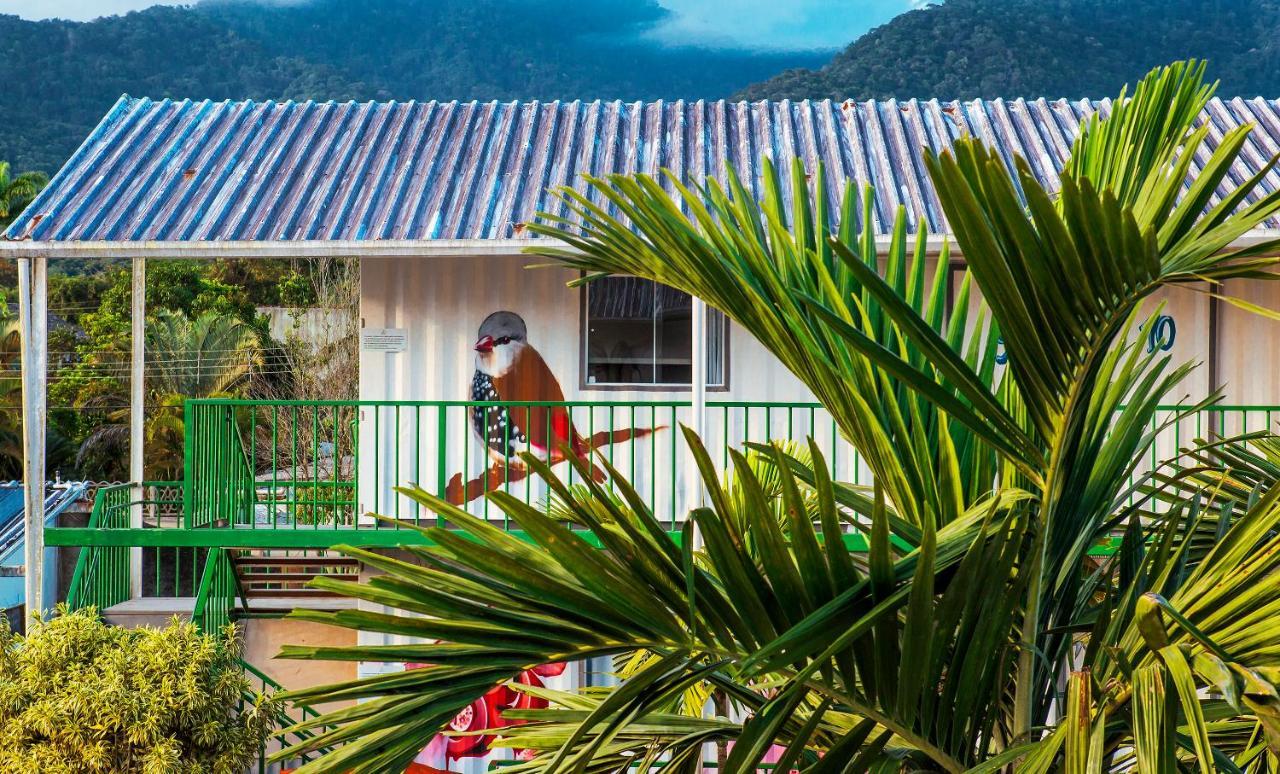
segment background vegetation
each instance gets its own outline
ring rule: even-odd
[[[826,55],[670,48],[643,41],[639,36],[663,15],[651,0],[316,0],[304,3],[204,2],[190,8],[161,7],[86,23],[26,20],[0,15],[0,75],[7,87],[0,94],[0,155],[22,168],[55,172],[122,92],[156,98],[235,99],[636,99],[721,97],[788,67],[820,65]]]
[[[181,477],[183,433],[182,400],[191,397],[308,397],[338,399],[355,397],[358,371],[355,328],[359,278],[353,261],[232,260],[214,261],[149,261],[147,277],[147,478],[157,481]],[[50,272],[49,472],[65,478],[105,481],[127,480],[131,291],[128,261],[53,261]],[[20,369],[16,303],[0,304],[0,479],[21,477]],[[322,326],[296,324],[309,308],[329,311]],[[15,266],[0,265],[0,289],[16,287]],[[262,309],[283,306],[274,329]]]
[[[0,127],[0,155],[21,168],[54,172],[119,95],[223,99],[563,99],[748,98],[1071,97],[1108,95],[1146,69],[1167,59],[1170,52],[1211,60],[1227,95],[1280,94],[1280,3],[1274,0],[951,0],[901,15],[836,53],[743,51],[664,46],[644,36],[665,13],[651,0],[322,0],[281,4],[212,0],[187,8],[161,7],[91,22],[31,21],[0,15],[0,111],[8,118]]]
[[[750,99],[829,98],[833,99],[1023,97],[1072,98],[1112,96],[1139,73],[1168,60],[1171,52],[1209,60],[1221,82],[1221,96],[1280,96],[1280,3],[1271,0],[949,0],[904,14],[857,39],[819,70],[794,69],[743,90],[737,96]]]

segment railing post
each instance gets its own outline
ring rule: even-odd
[[[690,427],[700,439],[706,439],[707,339],[707,309],[705,301],[693,296],[691,311],[691,410]],[[704,498],[703,487],[699,470],[692,454],[687,452],[685,469],[687,501],[683,509],[687,517],[688,512],[702,505]],[[700,537],[694,529],[695,548],[700,547]],[[677,438],[677,448],[683,448],[683,438]],[[672,432],[679,433],[679,428],[672,428]]]
[[[132,263],[131,306],[130,432],[130,476],[131,490],[130,527],[140,529],[143,525],[143,507],[142,502],[145,498],[144,478],[145,382],[145,325],[146,307],[145,292],[146,258],[134,257]],[[140,597],[142,592],[142,548],[133,546],[130,551],[130,592],[133,597]]]
[[[437,489],[434,494],[438,497],[444,498],[446,494],[448,474],[447,469],[447,452],[448,448],[447,427],[447,404],[441,403],[437,409],[437,430],[436,451],[438,471],[437,476]],[[466,417],[469,409],[464,408],[463,414],[464,420],[461,425],[463,429],[467,427]],[[443,526],[444,520],[437,515],[436,526]]]
[[[184,400],[183,405],[184,448],[183,461],[182,495],[183,499],[182,519],[185,529],[191,529],[193,525],[193,511],[194,497],[193,484],[195,479],[194,460],[194,440],[196,425],[194,404],[189,400]]]

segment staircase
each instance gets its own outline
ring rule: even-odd
[[[321,576],[351,582],[359,580],[359,561],[324,549],[241,549],[234,552],[233,563],[246,601],[252,611],[275,611],[295,608],[330,609],[354,607],[354,600],[328,590],[311,588],[307,585],[312,579]]]

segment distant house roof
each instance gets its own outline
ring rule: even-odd
[[[0,482],[0,564],[8,563],[13,559],[14,549],[23,543],[24,537],[25,490],[21,481]],[[45,490],[45,521],[52,523],[60,513],[83,496],[88,485],[82,482],[64,482],[55,484],[47,482]],[[0,608],[7,606],[0,602]]]
[[[811,170],[820,160],[828,168],[828,197],[836,201],[847,178],[876,186],[874,228],[885,232],[898,205],[906,206],[914,229],[923,221],[934,234],[948,230],[923,166],[922,146],[942,151],[964,133],[978,136],[1009,160],[1021,154],[1041,180],[1052,187],[1080,124],[1093,112],[1109,110],[1109,101],[743,102],[308,103],[177,101],[122,97],[40,196],[6,231],[6,238],[55,242],[143,242],[505,239],[522,237],[538,210],[560,210],[546,189],[560,185],[582,186],[582,175],[671,169],[687,180],[725,176],[725,161],[756,181],[764,158],[803,157]],[[1213,100],[1201,120],[1211,123],[1210,145],[1232,127],[1248,121],[1258,126],[1229,179],[1238,183],[1280,151],[1280,100],[1255,99]],[[1273,171],[1263,187],[1280,188],[1280,175]]]

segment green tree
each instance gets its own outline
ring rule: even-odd
[[[431,667],[295,692],[294,701],[370,700],[317,721],[341,726],[322,740],[342,747],[302,771],[382,771],[404,764],[459,708],[533,664],[648,652],[654,656],[613,689],[544,694],[558,706],[511,716],[531,722],[506,730],[495,744],[541,751],[511,772],[646,770],[664,756],[676,771],[698,771],[704,742],[734,742],[725,769],[751,772],[774,745],[785,751],[778,766],[812,772],[885,770],[1078,772],[1273,771],[1280,746],[1280,499],[1275,438],[1218,440],[1144,474],[1140,467],[1163,420],[1155,411],[1194,366],[1140,345],[1134,328],[1155,311],[1143,302],[1162,287],[1237,277],[1272,278],[1276,242],[1241,250],[1230,245],[1280,210],[1280,194],[1259,187],[1265,172],[1216,197],[1250,129],[1230,131],[1210,153],[1197,119],[1211,92],[1194,62],[1153,72],[1105,118],[1088,121],[1052,194],[1020,159],[1012,179],[1003,158],[969,138],[926,163],[968,268],[947,319],[947,253],[932,279],[925,276],[925,234],[912,248],[901,213],[888,249],[880,250],[849,190],[834,231],[821,170],[792,166],[788,188],[767,168],[761,202],[736,178],[695,191],[640,176],[592,180],[592,195],[563,191],[572,221],[552,219],[536,229],[559,240],[534,249],[590,276],[625,274],[656,279],[709,301],[762,342],[815,393],[875,475],[870,489],[832,482],[817,447],[810,466],[779,448],[765,449],[782,484],[768,489],[736,450],[733,480],[722,483],[697,438],[686,435],[703,471],[708,504],[691,512],[682,542],[671,539],[634,491],[611,470],[615,498],[579,463],[583,485],[569,490],[538,459],[527,460],[559,500],[552,514],[504,493],[490,496],[525,539],[452,507],[414,486],[401,491],[438,511],[453,527],[428,529],[431,546],[408,549],[414,562],[347,548],[383,574],[358,585],[315,583],[401,612],[296,613],[342,626],[421,638],[421,644],[347,649],[289,647],[289,657],[416,661]],[[731,711],[696,718],[675,712],[677,699],[701,684],[727,696]],[[1001,376],[995,367],[997,333],[1009,357]],[[965,331],[974,304],[989,323]],[[1114,556],[1093,555],[1104,538],[1116,545]]]
[[[0,161],[0,229],[8,226],[25,208],[48,182],[48,177],[42,172],[24,172],[15,177],[11,176],[10,165],[7,161]]]
[[[240,667],[239,639],[202,635],[193,623],[174,621],[164,629],[112,627],[102,622],[93,608],[69,613],[64,609],[50,621],[35,621],[27,637],[16,636],[0,623],[0,772],[242,772],[256,759],[278,713],[272,699],[254,695]]]
[[[159,313],[147,325],[146,406],[144,437],[146,446],[147,478],[155,480],[173,480],[182,478],[185,436],[183,420],[183,404],[186,399],[227,396],[248,378],[257,356],[252,328],[238,320],[209,310],[190,320],[185,314],[166,310]],[[124,459],[127,455],[129,432],[129,408],[119,408],[108,413],[109,421],[95,428],[80,446],[78,465],[83,469],[96,459]]]
[[[156,472],[181,473],[181,398],[220,393],[207,383],[222,378],[221,367],[254,363],[252,349],[270,340],[265,321],[258,318],[254,300],[244,286],[220,278],[230,271],[211,261],[150,261],[147,273],[148,342],[147,385],[149,421],[164,438],[156,438],[156,450],[171,453],[157,463]],[[78,475],[101,480],[121,480],[126,476],[128,383],[131,354],[131,274],[126,270],[109,267],[104,275],[68,276],[50,284],[66,313],[66,325],[50,333],[57,359],[50,389],[50,404],[62,408],[52,413],[53,423],[79,447],[74,461]],[[233,368],[225,383],[234,386],[244,383],[244,368]]]

